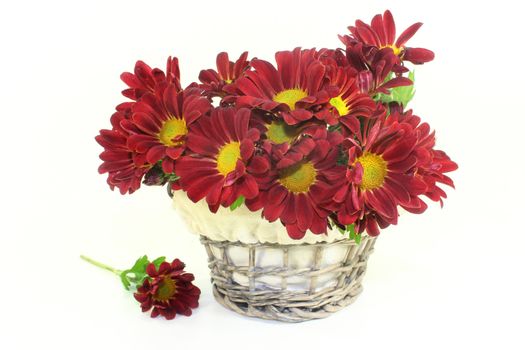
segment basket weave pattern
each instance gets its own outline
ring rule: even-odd
[[[375,237],[364,236],[361,243],[357,244],[352,240],[345,239],[329,243],[324,243],[296,245],[284,245],[263,243],[247,244],[239,242],[213,241],[201,235],[201,242],[205,246],[209,259],[214,295],[217,301],[227,308],[246,316],[290,322],[298,322],[326,317],[352,303],[362,291],[361,283],[366,269],[367,260],[373,249]],[[289,261],[297,249],[311,250],[313,257],[311,266],[295,266]],[[268,250],[279,250],[279,264],[261,264],[258,257]],[[341,259],[327,263],[324,254],[335,248],[343,253]],[[231,255],[234,250],[246,254],[245,263],[239,264]],[[297,279],[304,281],[303,288],[297,288]]]

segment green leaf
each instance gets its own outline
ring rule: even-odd
[[[357,244],[360,244],[362,238],[361,234],[360,234],[355,231],[355,225],[353,224],[351,224],[346,226],[345,232],[348,233],[350,239],[354,240]]]
[[[146,254],[138,259],[130,270],[132,272],[143,272],[145,273],[147,265],[150,263]]]
[[[173,173],[166,175],[168,181],[172,182],[178,180],[180,177],[175,174],[176,173]]]
[[[231,203],[230,210],[233,211],[239,207],[243,204],[245,200],[244,196],[240,195],[232,204]]]
[[[127,272],[128,274],[129,270],[124,270],[126,271],[122,271],[121,275],[120,273],[120,278],[123,285],[126,290],[130,290],[131,283],[130,282],[127,277]]]
[[[348,234],[348,238],[355,241],[359,245],[362,239],[362,235],[356,232],[355,229],[355,224],[350,224],[345,226],[344,229],[333,223],[333,227],[334,226],[338,229],[340,233],[344,235]]]
[[[137,260],[131,269],[125,270],[120,274],[121,280],[125,289],[129,290],[132,284],[135,288],[135,286],[143,283],[144,279],[147,278],[146,267],[150,263],[146,254]]]
[[[355,225],[353,224],[348,224],[350,225],[346,225],[346,231],[349,232],[350,235],[355,235]]]
[[[413,83],[413,84],[409,86],[405,86],[397,87],[392,89],[393,91],[392,93],[394,100],[398,102],[404,106],[407,106],[414,96],[415,92],[415,86],[414,84],[415,80],[415,76],[414,71],[410,71],[408,77]]]

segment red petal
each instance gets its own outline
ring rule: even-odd
[[[325,75],[325,67],[320,63],[315,63],[310,65],[307,70],[306,75],[307,73],[307,91],[313,92],[319,90],[322,82]]]
[[[384,12],[383,19],[383,25],[384,25],[387,42],[388,44],[392,44],[395,40],[396,32],[395,22],[391,13],[388,9]]]
[[[311,119],[313,115],[312,112],[308,111],[304,109],[297,109],[295,110],[294,110],[289,113],[294,121],[296,122],[291,125],[294,125],[299,122],[301,121],[305,121]],[[286,112],[283,116],[287,114]],[[286,117],[285,120],[286,122]]]
[[[347,195],[349,187],[349,185],[343,185],[345,186],[341,186],[341,187],[336,193],[333,198],[334,201],[338,203],[342,203],[345,199]]]
[[[385,89],[389,89],[394,87],[405,86],[409,86],[413,84],[413,83],[409,78],[403,77],[395,77],[384,84],[380,86]]]
[[[248,172],[256,174],[261,174],[269,170],[269,162],[267,158],[260,156],[254,156],[250,162],[248,168],[247,166]]]
[[[359,20],[356,23],[355,29],[356,33],[364,43],[378,47],[382,46],[381,45],[379,38],[375,32],[374,32],[370,26]]]
[[[409,61],[415,64],[422,64],[433,60],[434,58],[434,53],[430,50],[422,48],[406,48],[404,51],[403,60]]]
[[[268,203],[270,203],[273,205],[277,205],[282,203],[288,193],[282,186],[278,185],[272,188],[268,193]]]
[[[163,158],[166,153],[166,147],[163,145],[159,145],[150,149],[147,153],[146,157],[147,161],[151,164],[154,164]]]
[[[395,203],[393,203],[390,197],[386,196],[383,190],[377,189],[378,190],[368,191],[365,194],[365,198],[368,203],[367,204],[376,211],[383,216],[390,218],[397,216],[397,212],[395,208]]]
[[[387,149],[383,154],[383,158],[389,163],[399,162],[405,160],[413,149],[415,145],[416,139],[410,140],[404,140],[397,143]]]
[[[156,124],[155,118],[153,118],[149,115],[145,113],[139,112],[133,114],[133,121],[137,127],[138,127],[144,132],[154,136],[158,133],[160,129],[160,125]]]
[[[311,231],[315,234],[321,234],[326,233],[327,229],[327,222],[326,218],[322,218],[317,215],[313,215],[312,218],[312,224],[310,228]]]
[[[247,162],[251,157],[252,156],[255,149],[254,145],[252,140],[248,139],[244,139],[241,143],[240,146],[240,150],[241,158],[245,161]]]
[[[424,23],[419,22],[412,25],[405,30],[399,37],[396,41],[395,45],[398,47],[402,47],[418,30],[423,24]]]
[[[184,151],[184,147],[170,147],[166,148],[166,154],[171,158],[175,160],[176,159],[178,159],[183,152]]]
[[[206,201],[210,206],[216,205],[219,203],[222,191],[223,185],[223,183],[219,182],[217,182],[210,190],[206,197]]]
[[[229,76],[229,69],[230,63],[228,55],[226,52],[222,52],[217,55],[216,62],[216,64],[218,72],[223,80],[231,80],[232,77]]]
[[[372,218],[368,218],[366,222],[366,227],[367,233],[371,236],[378,236],[380,233],[379,227],[378,226],[376,220]]]
[[[169,158],[165,158],[162,162],[162,167],[163,171],[167,174],[170,174],[174,172],[175,164],[174,160],[173,160]]]
[[[286,229],[288,234],[290,238],[295,239],[302,239],[305,235],[305,231],[301,230],[297,225],[286,225]]]
[[[399,202],[400,204],[404,204],[409,202],[410,200],[410,195],[408,191],[396,181],[388,177],[385,180],[385,188],[387,188],[391,193]]]
[[[146,269],[146,273],[151,277],[156,277],[158,274],[154,264],[152,263],[151,263],[147,265]]]
[[[171,267],[171,264],[165,261],[161,263],[159,267],[158,272],[159,275],[163,275],[170,271]]]
[[[312,222],[312,218],[314,214],[312,209],[309,203],[309,199],[302,193],[295,196],[295,206],[297,213],[297,225],[301,230],[306,231],[310,227]]]
[[[386,39],[386,34],[384,28],[382,16],[378,14],[373,17],[373,18],[371,22],[371,26],[374,31],[378,36],[380,40],[381,46],[385,46],[385,45],[389,44]]]
[[[297,219],[295,207],[295,201],[294,196],[293,194],[289,194],[285,199],[283,202],[284,208],[284,209],[281,216],[280,216],[283,223],[288,224],[292,224],[296,223]]]
[[[272,222],[276,220],[276,219],[280,217],[284,209],[284,205],[280,203],[276,204],[274,203],[270,203],[272,204],[266,204],[266,205],[263,210],[263,215],[268,221]]]
[[[206,196],[211,187],[217,182],[223,180],[223,176],[218,174],[217,175],[205,177],[198,180],[189,184],[187,190],[188,197],[194,202],[197,202]]]
[[[178,259],[174,259],[171,264],[171,268],[174,270],[183,270],[185,268],[185,264],[180,260]]]
[[[258,185],[253,176],[246,174],[243,178],[242,186],[242,190],[241,192],[246,199],[251,199],[255,197],[259,194],[259,189]]]
[[[276,53],[275,58],[277,65],[279,73],[280,73],[283,86],[286,89],[295,88],[297,85],[296,79],[300,57],[300,51],[295,50],[293,51],[281,51]]]

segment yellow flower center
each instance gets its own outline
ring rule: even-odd
[[[290,89],[282,91],[277,94],[273,97],[273,101],[286,104],[289,106],[290,110],[294,110],[295,108],[295,104],[302,99],[308,96],[307,92],[301,89],[297,88],[293,89]]]
[[[221,147],[218,154],[217,161],[217,169],[222,175],[227,176],[231,172],[235,170],[238,159],[241,159],[240,150],[240,142],[230,142]]]
[[[381,46],[380,49],[387,48],[391,48],[393,51],[395,55],[399,56],[401,53],[403,49],[402,47],[398,47],[394,44],[389,45]]]
[[[160,282],[158,286],[159,286],[157,290],[153,296],[154,299],[160,301],[166,301],[170,299],[175,294],[177,289],[176,286],[176,282],[172,279],[169,277],[164,277],[164,279]]]
[[[230,84],[232,83],[232,80],[230,79],[225,79],[225,81],[224,79],[225,83]]]
[[[276,144],[280,144],[291,141],[298,135],[298,131],[295,127],[288,125],[283,121],[273,121],[267,125],[267,136],[269,140]]]
[[[340,117],[341,116],[345,116],[349,114],[350,110],[341,96],[336,96],[338,97],[331,98],[329,102],[338,112]]]
[[[173,141],[178,137],[187,135],[188,130],[184,118],[173,118],[164,122],[159,133],[159,140],[165,145],[169,147],[178,146],[182,145],[184,141]]]
[[[300,163],[285,169],[280,173],[279,182],[292,193],[304,193],[308,191],[311,185],[315,183],[316,179],[317,172],[312,162],[300,162]]]
[[[354,164],[358,162],[362,165],[363,169],[362,181],[360,187],[363,190],[370,190],[378,188],[382,186],[385,178],[387,174],[387,162],[379,155],[372,153],[365,152],[362,156],[357,158]]]

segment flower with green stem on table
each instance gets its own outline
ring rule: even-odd
[[[198,302],[201,292],[199,288],[193,285],[194,274],[184,272],[185,264],[177,258],[170,263],[165,261],[165,257],[160,257],[152,261],[145,255],[138,259],[130,269],[120,270],[94,260],[81,254],[82,259],[98,267],[111,272],[119,276],[125,289],[128,290],[135,290],[134,297],[141,304],[141,308],[144,313],[151,310],[151,317],[163,316],[167,319],[173,319],[178,314],[189,316],[192,314],[192,309],[198,307]]]

